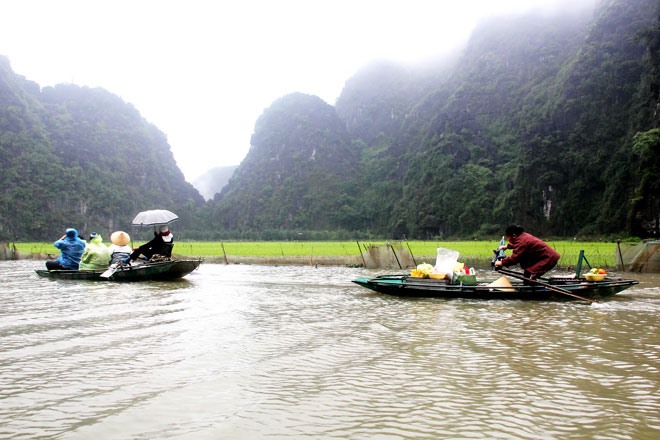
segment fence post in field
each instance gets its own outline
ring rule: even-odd
[[[228,264],[228,261],[224,246],[224,244],[225,243],[221,242],[221,245],[223,253],[225,264]]]

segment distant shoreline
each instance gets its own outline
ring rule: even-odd
[[[222,264],[233,265],[237,264],[252,265],[281,266],[285,265],[300,266],[333,266],[362,267],[363,264],[360,256],[269,256],[265,257],[249,256],[234,256],[226,258],[222,256],[213,256],[211,257],[202,257],[204,263],[211,264]],[[58,254],[22,253],[17,252],[13,257],[5,258],[0,258],[0,260],[45,260],[57,258]],[[190,258],[190,256],[179,255],[178,258]]]
[[[391,242],[382,240],[374,243],[341,241],[337,242],[299,242],[295,241],[277,242],[178,242],[173,253],[180,258],[201,257],[206,263],[226,264],[321,266],[334,266],[401,269],[414,267],[422,263],[434,264],[436,259],[436,250],[441,247],[459,251],[459,261],[476,268],[489,268],[496,243],[489,241],[463,241],[457,242],[427,241]],[[573,240],[555,241],[548,241],[562,256],[557,267],[569,269],[577,263],[580,252],[582,249],[593,267],[616,268],[618,262],[615,258],[617,243],[607,242],[582,242]],[[49,243],[16,243],[0,242],[0,260],[23,259],[55,259],[60,253]]]
[[[286,266],[309,266],[313,267],[324,266],[346,267],[365,268],[360,256],[249,256],[234,256],[226,258],[222,256],[212,256],[210,257],[201,257],[204,264],[241,265]],[[58,254],[43,254],[33,253],[31,254],[18,252],[17,258],[5,258],[5,260],[45,260],[57,258]],[[388,264],[378,269],[406,270],[414,268],[414,264],[402,264],[400,268],[396,265]],[[479,269],[486,269],[490,268],[490,261],[476,262],[470,266]],[[430,257],[418,257],[418,263],[429,262],[433,265],[436,256]],[[558,266],[557,269],[566,270],[572,270],[571,266]],[[177,255],[174,257],[183,258],[192,258],[189,256]]]
[[[204,263],[211,264],[222,264],[233,265],[237,264],[252,265],[281,266],[331,266],[360,267],[364,266],[361,256],[357,255],[331,256],[323,255],[317,256],[312,255],[308,256],[207,256],[201,257]],[[42,260],[44,261],[57,258],[60,253],[54,253],[50,254],[21,252],[17,250],[10,250],[10,256],[5,253],[0,255],[0,260]],[[427,257],[424,261],[434,261],[436,257]],[[174,257],[183,258],[189,258],[192,256],[178,255]]]
[[[245,256],[227,257],[226,261],[224,257],[203,257],[204,263],[219,264],[231,264],[264,265],[278,266],[283,265],[308,266],[336,266],[359,267],[363,266],[360,256],[271,256],[267,257]]]

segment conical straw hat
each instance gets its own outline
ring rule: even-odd
[[[111,238],[111,242],[116,245],[121,246],[122,246],[126,245],[130,243],[130,238],[129,234],[123,231],[116,231],[112,233]]]
[[[488,285],[490,287],[501,287],[509,288],[513,287],[509,280],[506,276],[502,276],[496,280]],[[503,289],[501,290],[508,291],[514,291],[514,289]]]

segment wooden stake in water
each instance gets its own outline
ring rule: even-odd
[[[221,245],[223,253],[225,264],[228,264],[228,261],[224,246],[224,244],[225,243],[221,242]]]

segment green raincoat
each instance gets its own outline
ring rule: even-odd
[[[92,270],[105,269],[108,267],[111,257],[109,248],[104,244],[102,242],[102,237],[99,235],[93,238],[86,244],[84,252],[81,258],[79,269],[82,270]]]

